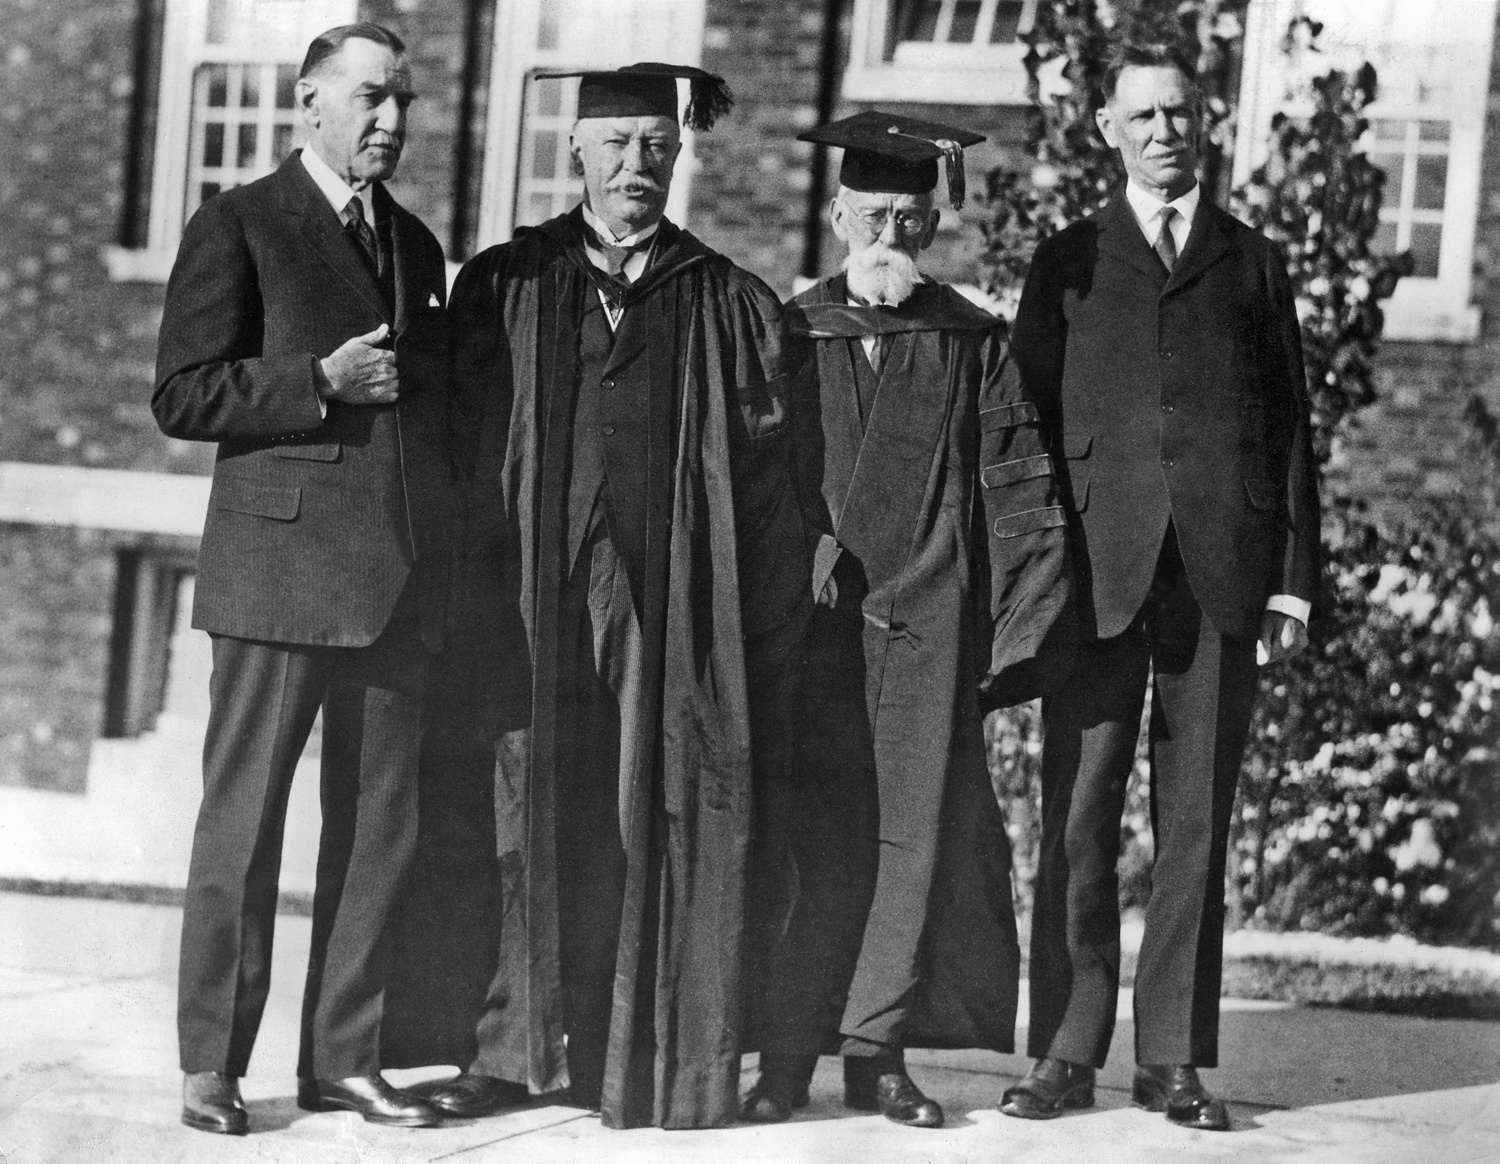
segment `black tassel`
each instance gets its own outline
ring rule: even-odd
[[[954,210],[962,209],[966,195],[966,183],[963,148],[956,141],[941,139],[933,143],[945,152],[945,174],[950,203]]]
[[[690,94],[685,116],[685,124],[697,132],[704,132],[710,130],[718,118],[730,111],[734,104],[734,97],[726,82],[721,77],[712,76],[707,78],[694,78],[690,83]]]

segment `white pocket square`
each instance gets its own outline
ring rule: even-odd
[[[431,292],[429,296],[428,307],[440,307],[441,305],[438,298],[434,292]]]

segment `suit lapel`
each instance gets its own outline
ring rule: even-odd
[[[1107,253],[1146,275],[1160,288],[1166,284],[1168,276],[1162,261],[1147,241],[1122,188],[1098,216],[1098,247],[1101,252]]]
[[[1205,193],[1200,198],[1186,245],[1163,288],[1163,294],[1170,294],[1183,287],[1216,262],[1232,249],[1232,243],[1224,227],[1225,214],[1212,204]]]
[[[376,200],[383,202],[390,217],[394,289],[393,332],[400,336],[405,330],[412,310],[426,305],[422,297],[427,289],[422,280],[423,273],[414,261],[416,250],[411,239],[406,215],[402,213],[382,187]]]
[[[284,162],[277,175],[283,177],[280,202],[282,210],[298,218],[303,236],[312,250],[358,294],[367,302],[380,318],[390,322],[378,285],[369,270],[348,239],[337,215],[301,163],[299,153]]]

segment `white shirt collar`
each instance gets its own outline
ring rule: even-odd
[[[608,226],[585,203],[580,206],[584,220],[600,239],[618,246],[632,246],[652,237],[659,230],[660,219],[638,232],[617,239]]]
[[[1169,203],[1148,192],[1131,180],[1126,185],[1126,197],[1148,241],[1154,242],[1161,225],[1158,216],[1164,207],[1169,205],[1178,212],[1183,230],[1190,229],[1201,195],[1201,185],[1196,182],[1188,192]]]
[[[328,166],[309,143],[302,148],[300,157],[305,169],[337,214],[341,215],[351,198],[359,197],[363,204],[366,220],[373,227],[374,221],[373,183],[360,192],[356,192]]]

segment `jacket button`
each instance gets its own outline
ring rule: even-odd
[[[1163,468],[1170,469],[1174,467],[1174,461],[1169,458],[1163,458],[1162,463]]]
[[[614,435],[616,429],[611,425],[604,425],[601,430],[604,436],[609,437]]]
[[[1173,358],[1173,353],[1171,349],[1165,348],[1162,348],[1159,354],[1162,359],[1169,359]]]
[[[611,379],[606,379],[602,381],[601,386],[604,389],[613,389],[615,386],[615,382]]]
[[[1168,403],[1163,403],[1161,409],[1164,413],[1171,414],[1175,412],[1175,405]]]

